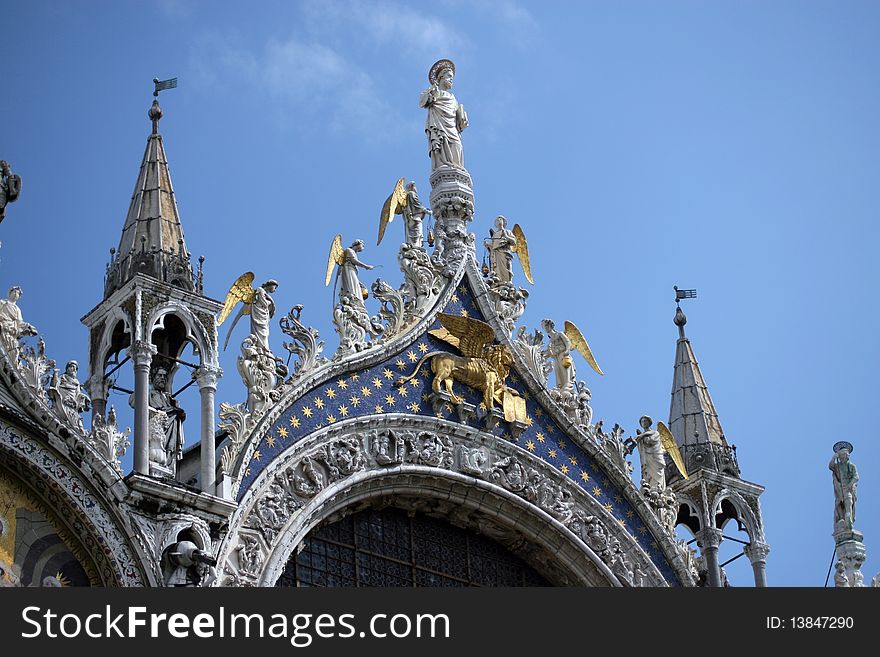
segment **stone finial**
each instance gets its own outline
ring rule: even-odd
[[[687,321],[686,315],[683,312],[679,306],[677,306],[675,315],[673,320],[675,325],[679,327],[679,334],[681,339],[685,338],[684,326],[686,325]]]
[[[158,99],[154,99],[154,100],[148,114],[149,117],[152,122],[152,134],[158,134],[158,124],[159,120],[163,117],[163,112],[161,108],[158,103]]]

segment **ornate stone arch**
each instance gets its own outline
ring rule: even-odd
[[[684,525],[694,536],[705,527],[705,520],[704,515],[700,510],[700,506],[699,502],[688,495],[683,493],[678,493],[678,515],[676,521],[676,526],[680,525]]]
[[[296,547],[316,525],[369,505],[422,508],[455,524],[484,533],[506,545],[554,582],[572,585],[669,585],[649,557],[605,508],[554,469],[508,441],[448,421],[415,416],[389,415],[363,418],[333,425],[309,436],[282,452],[249,488],[230,522],[230,530],[219,551],[220,584],[273,585]]]
[[[202,366],[218,366],[218,355],[216,343],[206,329],[204,325],[192,310],[186,306],[172,300],[158,305],[151,309],[144,324],[144,334],[149,338],[155,330],[164,326],[164,321],[167,316],[173,315],[182,322],[187,331],[186,339],[192,341],[198,349]]]
[[[133,340],[133,320],[120,306],[113,306],[103,322],[102,331],[98,336],[97,343],[94,353],[97,360],[93,365],[97,368],[103,367],[104,363],[102,362],[106,357],[112,345],[112,337],[115,329],[121,320],[123,324],[123,333],[129,335]]]
[[[710,507],[712,510],[712,518],[716,517],[721,511],[721,503],[726,500],[730,502],[739,514],[739,518],[746,527],[746,532],[752,541],[756,543],[764,543],[765,539],[762,525],[758,517],[754,512],[745,498],[738,492],[728,488],[724,488],[717,493],[713,499]]]
[[[95,567],[93,583],[103,586],[156,586],[158,572],[143,545],[135,544],[141,537],[118,512],[116,504],[109,497],[111,491],[101,492],[80,469],[49,447],[45,446],[17,427],[0,420],[0,464],[48,507],[54,510],[63,522],[62,532],[72,538],[81,557],[92,562]],[[92,473],[99,481],[103,479],[98,473]]]

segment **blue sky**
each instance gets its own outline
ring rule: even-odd
[[[4,3],[0,153],[24,179],[22,195],[0,227],[0,286],[22,285],[24,317],[39,328],[53,359],[87,361],[87,334],[78,319],[101,300],[106,255],[117,244],[147,137],[153,78],[179,77],[178,89],[162,93],[163,133],[188,247],[205,257],[206,294],[220,299],[244,270],[281,282],[275,297],[281,314],[297,303],[334,351],[330,291],[323,286],[327,250],[335,232],[368,242],[363,258],[388,282],[399,284],[395,239],[374,247],[378,210],[399,176],[415,180],[427,199],[429,163],[418,99],[431,63],[444,56],[456,61],[455,94],[467,109],[471,125],[463,134],[465,162],[474,180],[477,214],[472,226],[480,244],[498,213],[524,226],[536,282],[522,323],[533,329],[546,317],[578,323],[606,374],[601,380],[579,365],[593,392],[594,416],[634,431],[640,414],[667,419],[675,344],[673,286],[698,288],[699,298],[686,304],[687,328],[729,441],[737,445],[743,478],[767,486],[762,502],[769,544],[768,579],[772,585],[822,586],[832,554],[832,489],[827,464],[835,441],[851,440],[861,477],[857,523],[868,543],[867,580],[880,569],[880,522],[869,502],[880,497],[880,446],[868,430],[876,401],[868,386],[878,362],[874,248],[878,240],[877,206],[880,98],[880,5],[868,2],[432,2],[263,2],[179,2]],[[230,346],[218,399],[237,403],[245,398]],[[733,583],[749,583],[745,558],[730,565]],[[271,341],[280,354],[282,336],[276,325]],[[721,558],[733,557],[737,546],[727,541]],[[125,398],[113,400],[124,417]]]

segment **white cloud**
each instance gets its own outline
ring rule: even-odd
[[[277,110],[287,116],[293,112],[298,118],[292,125],[311,128],[317,119],[337,132],[353,131],[368,139],[375,134],[376,116],[394,117],[396,113],[382,97],[376,81],[363,69],[330,46],[293,37],[283,40],[270,40],[260,52],[253,52],[242,46],[235,36],[204,35],[193,46],[191,62],[194,77],[204,86],[217,87],[225,85],[250,87],[253,94],[266,96],[274,101]]]
[[[496,28],[503,30],[505,42],[520,48],[527,48],[532,44],[538,33],[539,24],[528,9],[521,3],[514,0],[442,0],[446,6],[451,7],[474,14],[481,14],[489,20]]]
[[[373,45],[391,46],[407,54],[445,53],[462,48],[466,45],[460,31],[435,16],[403,4],[378,0],[349,0],[345,2],[328,3],[315,1],[304,6],[310,29],[320,33],[338,32],[341,27],[356,32]]]

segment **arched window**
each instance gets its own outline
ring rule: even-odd
[[[307,586],[346,587],[361,586],[426,587],[455,586],[550,586],[548,582],[521,559],[499,544],[475,532],[453,526],[448,521],[392,508],[357,512],[335,522],[317,527],[306,537],[301,548],[291,556],[276,586],[286,587]]]

